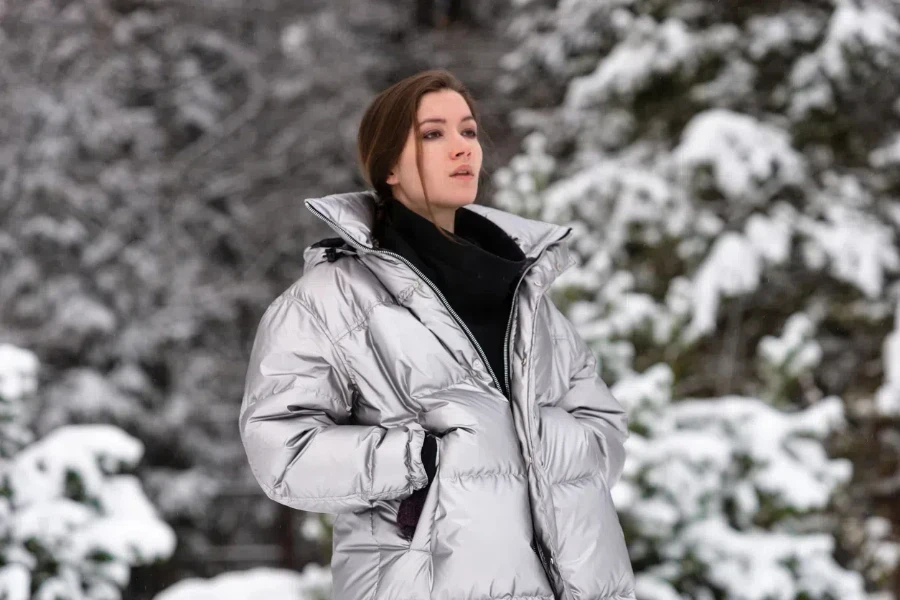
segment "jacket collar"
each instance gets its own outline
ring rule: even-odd
[[[528,258],[535,259],[547,248],[550,268],[553,279],[575,262],[568,245],[564,240],[571,232],[571,228],[523,217],[498,209],[481,205],[471,204],[458,209],[473,211],[489,220],[502,229],[516,242]],[[309,198],[303,203],[311,212],[324,221],[341,237],[361,253],[378,252],[373,245],[372,228],[376,197],[374,191],[362,191],[328,195],[320,198]],[[308,263],[319,263],[325,250],[307,248],[303,255]]]
[[[473,268],[484,267],[487,272],[503,272],[520,267],[526,257],[519,246],[504,230],[474,211],[468,210],[456,210],[454,232],[446,232],[452,240],[441,234],[428,218],[413,211],[397,200],[391,199],[385,205],[385,226],[380,247],[390,251],[400,237],[415,252],[432,264],[440,263],[468,271]]]

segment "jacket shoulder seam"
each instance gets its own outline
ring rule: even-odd
[[[338,342],[351,333],[363,327],[370,319],[371,312],[379,306],[388,305],[397,305],[397,303],[391,299],[383,299],[371,303],[363,309],[363,313],[361,318],[347,328],[348,329],[335,338],[334,343]]]
[[[325,325],[317,311],[304,299],[290,291],[281,294],[280,298],[287,300],[293,301],[310,314],[310,315],[315,321],[318,327],[322,330],[329,342],[333,344],[333,339],[328,329]]]
[[[348,380],[355,385],[356,381],[352,371],[349,367],[349,362],[337,343],[338,338],[333,337],[330,331],[318,312],[307,301],[293,293],[286,293],[281,295],[297,303],[300,307],[307,311],[325,336],[341,364],[344,373]]]

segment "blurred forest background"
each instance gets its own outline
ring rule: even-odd
[[[329,597],[330,518],[286,509],[264,498],[247,467],[236,427],[247,357],[258,320],[268,303],[301,274],[303,248],[331,234],[302,207],[304,198],[364,188],[354,161],[356,128],[366,104],[381,88],[425,68],[446,67],[467,84],[480,104],[488,177],[481,182],[480,201],[523,215],[573,226],[578,264],[561,277],[552,293],[599,356],[603,376],[632,417],[625,475],[613,491],[634,563],[640,600],[897,600],[900,594],[900,3],[894,0],[256,0],[0,0],[0,598],[15,600],[311,599]]]

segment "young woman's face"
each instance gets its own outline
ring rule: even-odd
[[[417,114],[422,136],[422,150],[423,174],[434,213],[438,224],[452,231],[453,216],[457,208],[474,202],[478,188],[478,177],[482,163],[482,149],[478,139],[477,125],[472,117],[467,103],[459,93],[451,90],[442,90],[428,93],[421,98]],[[386,181],[392,185],[394,196],[411,209],[427,218],[429,214],[425,202],[422,182],[417,172],[416,157],[415,133],[412,127],[399,160]],[[455,169],[467,164],[472,172],[470,177],[451,176]]]

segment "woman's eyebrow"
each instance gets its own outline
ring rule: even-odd
[[[423,120],[419,124],[420,126],[426,123],[430,122],[447,123],[446,119],[440,118],[431,118]],[[474,120],[474,117],[472,115],[468,115],[460,120],[460,122],[464,122],[468,120]]]

